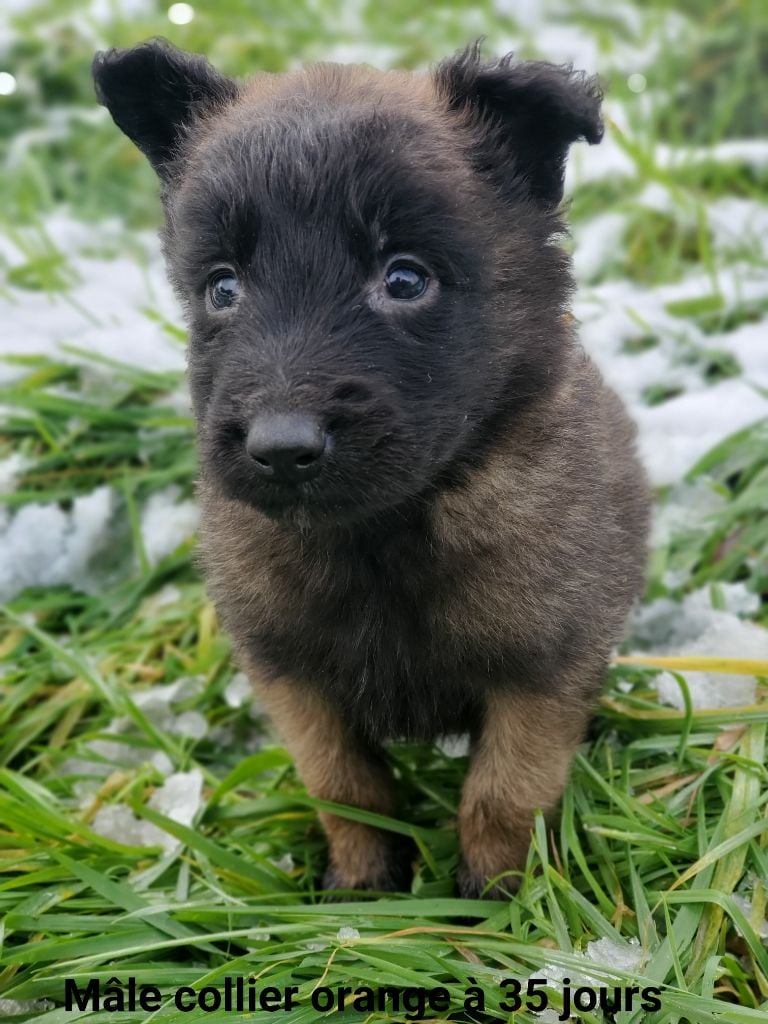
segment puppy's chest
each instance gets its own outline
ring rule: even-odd
[[[445,608],[451,604],[452,585],[442,566],[422,546],[394,550],[383,545],[380,550],[340,550],[321,556],[306,553],[289,563],[274,567],[267,575],[259,626],[252,635],[253,651],[275,673],[294,675],[324,691],[354,723],[371,735],[425,737],[465,726],[478,699],[446,619]]]

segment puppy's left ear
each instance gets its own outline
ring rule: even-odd
[[[92,64],[92,69],[98,101],[107,108],[116,124],[138,147],[147,157],[161,178],[168,177],[185,129],[199,118],[236,97],[238,88],[234,81],[221,74],[200,55],[185,52],[162,40],[154,40],[126,50],[114,49],[97,53]]]
[[[603,132],[600,110],[602,93],[597,79],[563,66],[537,61],[515,62],[511,54],[489,63],[481,59],[479,44],[474,44],[438,65],[434,73],[437,92],[453,111],[460,112],[471,131],[474,165],[508,196],[529,195],[548,209],[556,206],[562,198],[565,163],[570,145],[581,138],[592,144],[600,142]]]

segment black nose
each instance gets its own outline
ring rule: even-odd
[[[250,426],[246,441],[246,450],[253,460],[256,469],[264,478],[279,482],[300,482],[311,479],[320,471],[327,444],[327,436],[320,421],[310,415],[300,414],[265,414],[255,419]]]

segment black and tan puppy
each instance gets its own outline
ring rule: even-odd
[[[460,804],[461,893],[470,896],[509,889],[525,860],[534,810],[555,806],[628,611],[641,586],[648,514],[647,485],[634,453],[633,430],[621,406],[577,343],[567,309],[573,285],[558,212],[568,147],[577,139],[598,143],[602,131],[596,82],[561,66],[503,58],[486,64],[473,46],[425,75],[328,65],[236,83],[196,56],[155,42],[97,55],[94,72],[99,99],[159,172],[166,217],[164,242],[171,278],[186,308],[190,329],[189,371],[201,456],[202,543],[210,588],[235,645],[312,795],[389,814],[397,800],[382,746],[386,739],[471,731],[471,761]],[[329,887],[389,889],[408,885],[408,863],[386,832],[323,814],[330,847]]]

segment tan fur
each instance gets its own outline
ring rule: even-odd
[[[482,731],[473,739],[470,768],[464,783],[459,814],[459,828],[462,857],[460,876],[469,887],[474,882],[480,896],[484,882],[502,876],[488,894],[499,898],[518,887],[519,879],[510,873],[524,869],[536,809],[550,812],[558,801],[566,782],[570,760],[583,735],[589,711],[585,706],[561,701],[527,698],[518,694],[498,691],[489,697]]]
[[[311,796],[388,815],[395,811],[396,799],[391,775],[382,757],[349,733],[332,707],[314,690],[296,681],[278,678],[263,686],[256,666],[249,666],[249,675],[286,747],[294,758],[297,770]],[[354,888],[376,888],[377,878],[384,888],[387,884],[392,845],[390,836],[378,829],[322,811],[319,817],[329,842],[331,871],[335,887]]]

